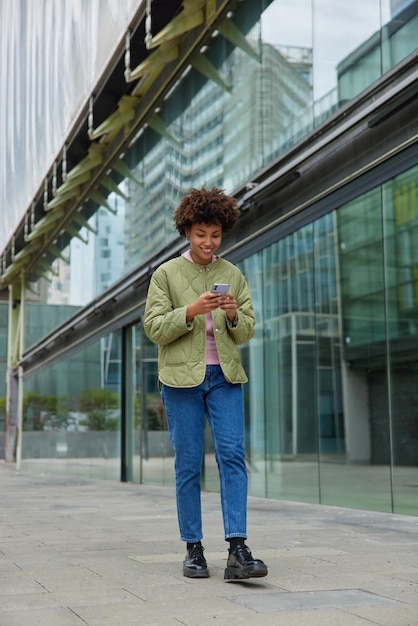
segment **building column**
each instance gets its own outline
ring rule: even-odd
[[[14,462],[20,453],[20,449],[22,414],[22,404],[21,373],[19,370],[18,363],[23,350],[24,340],[24,323],[23,319],[24,305],[24,281],[20,280],[9,286],[9,306],[8,329],[7,374],[6,417],[6,424],[4,458],[5,462]]]

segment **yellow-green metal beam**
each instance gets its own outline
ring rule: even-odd
[[[101,206],[102,206],[106,208],[112,213],[116,215],[118,213],[117,212],[114,207],[112,207],[105,197],[98,191],[100,190],[95,189],[90,195],[90,199],[92,200]]]
[[[147,121],[148,124],[152,129],[163,137],[169,140],[174,146],[180,150],[183,146],[182,142],[179,142],[167,129],[161,117],[154,113]]]
[[[135,175],[129,167],[123,160],[118,158],[114,162],[112,165],[112,169],[121,174],[125,177],[131,180],[139,186],[143,186],[143,182],[138,178]]]
[[[73,222],[85,228],[94,234],[97,234],[97,230],[88,222],[81,213],[77,212],[72,215],[71,220]]]
[[[72,178],[68,179],[56,189],[54,198],[47,204],[46,209],[47,211],[61,205],[78,196],[80,192],[81,185],[87,182],[91,179],[91,170],[87,170]]]
[[[126,201],[129,201],[129,196],[125,194],[111,177],[110,175],[106,175],[100,179],[100,185],[104,187],[109,191],[113,192],[118,195]]]
[[[22,388],[22,380],[18,370],[18,363],[24,348],[24,280],[20,279],[9,285],[9,308],[8,331],[7,374],[5,441],[4,456],[6,462],[11,462],[15,461],[19,452],[19,433],[22,429]]]
[[[218,27],[218,31],[227,39],[237,47],[238,47],[242,50],[248,55],[259,63],[261,62],[261,56],[257,50],[252,46],[244,36],[237,26],[233,23],[231,19],[225,19]]]
[[[142,62],[127,75],[127,82],[132,82],[137,80],[144,76],[149,72],[159,72],[164,66],[178,58],[179,54],[179,47],[175,39],[174,41],[169,41],[162,44],[157,48]]]
[[[75,237],[79,239],[84,243],[87,244],[88,242],[89,241],[84,238],[83,238],[78,229],[75,228],[71,223],[67,223],[64,227],[64,230],[69,233],[72,237]]]
[[[211,80],[217,84],[222,88],[228,92],[232,92],[232,87],[224,80],[216,69],[210,61],[202,53],[198,53],[194,58],[191,64],[193,68],[194,68],[207,78]]]
[[[187,32],[204,23],[205,15],[201,7],[205,4],[205,0],[200,0],[200,2],[196,0],[192,8],[188,4],[188,11],[184,10],[179,14],[160,31],[155,35],[152,38],[149,44],[149,48],[155,48],[161,44],[183,36]]]
[[[3,273],[1,277],[1,281],[8,281],[12,279],[12,277],[19,273],[29,262],[30,258],[26,256],[17,261],[12,262],[6,269]]]
[[[106,120],[90,133],[89,138],[92,140],[97,139],[105,134],[117,132],[125,125],[132,120],[135,114],[135,108],[139,100],[136,96],[123,95],[117,106],[117,110],[109,116]]]
[[[16,254],[12,262],[16,262],[27,256],[32,254],[34,252],[40,247],[40,243],[36,241],[32,241],[34,242],[29,243]]]
[[[66,180],[72,180],[78,177],[88,171],[100,165],[103,159],[104,145],[94,142],[89,147],[87,156],[82,159],[78,165],[77,165],[68,172]]]
[[[43,235],[54,227],[57,221],[59,221],[64,215],[64,208],[57,208],[52,211],[48,212],[43,218],[36,223],[33,230],[27,237],[27,241],[32,241]]]
[[[80,188],[78,185],[74,185],[72,189],[68,189],[65,193],[61,192],[56,195],[47,205],[46,209],[49,211],[65,204],[71,200],[78,197],[80,193]],[[77,184],[79,181],[77,177]]]
[[[71,258],[63,256],[62,252],[56,244],[52,244],[48,246],[48,252],[49,252],[54,256],[61,259],[64,263],[69,264]]]

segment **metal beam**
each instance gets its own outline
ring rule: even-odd
[[[156,49],[143,61],[135,68],[126,74],[126,78],[127,82],[134,82],[152,71],[157,73],[166,65],[179,57],[179,47],[176,39],[175,41],[171,41],[165,42]]]
[[[191,64],[198,71],[207,78],[217,84],[223,89],[228,92],[232,92],[232,87],[224,80],[216,69],[213,65],[207,58],[204,54],[198,53],[193,60]]]
[[[238,47],[242,50],[248,55],[259,63],[261,63],[261,54],[256,50],[253,47],[244,36],[237,26],[233,23],[231,19],[225,19],[218,27],[218,31],[227,39],[237,47]]]
[[[4,458],[6,462],[12,462],[16,460],[16,453],[18,446],[18,434],[22,424],[21,413],[21,400],[19,403],[19,398],[21,394],[19,386],[19,379],[18,364],[24,349],[24,297],[25,293],[24,286],[24,280],[14,282],[9,288],[9,308],[8,331],[7,376],[5,441]]]
[[[113,113],[101,124],[88,135],[91,140],[97,139],[106,134],[115,132],[132,120],[135,114],[135,108],[138,103],[139,99],[133,96],[125,95],[118,101],[117,110]]]
[[[187,32],[204,23],[205,16],[202,9],[205,3],[205,0],[195,0],[192,7],[191,5],[186,3],[182,12],[175,17],[158,33],[151,38],[148,44],[148,48],[155,48],[163,43],[181,37]]]
[[[151,128],[161,136],[165,138],[177,148],[179,149],[183,148],[183,143],[176,140],[174,136],[168,131],[161,117],[155,114],[149,118],[147,122],[150,128]]]

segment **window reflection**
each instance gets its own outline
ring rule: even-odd
[[[415,479],[418,448],[416,347],[418,299],[415,251],[418,240],[415,232],[416,168],[243,261],[242,267],[248,277],[255,301],[258,324],[256,335],[248,347],[250,380],[245,390],[247,417],[247,444],[250,472],[250,490],[253,494],[325,502],[339,505],[390,511],[393,503],[396,511],[409,513],[416,508],[411,487]]]
[[[23,402],[23,467],[31,471],[46,471],[58,474],[79,475],[93,478],[119,480],[120,473],[121,354],[120,349],[120,333],[112,333],[91,346],[29,378],[25,383]]]

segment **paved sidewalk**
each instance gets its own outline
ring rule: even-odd
[[[187,579],[182,576],[183,544],[179,541],[173,489],[21,473],[3,462],[0,466],[0,626],[125,626],[131,624],[146,626],[368,626],[418,626],[418,518],[306,504],[249,498],[249,544],[255,556],[266,561],[269,567],[268,578],[226,583],[223,578],[227,551],[223,536],[218,493],[203,493],[205,552],[211,572],[210,579]]]

